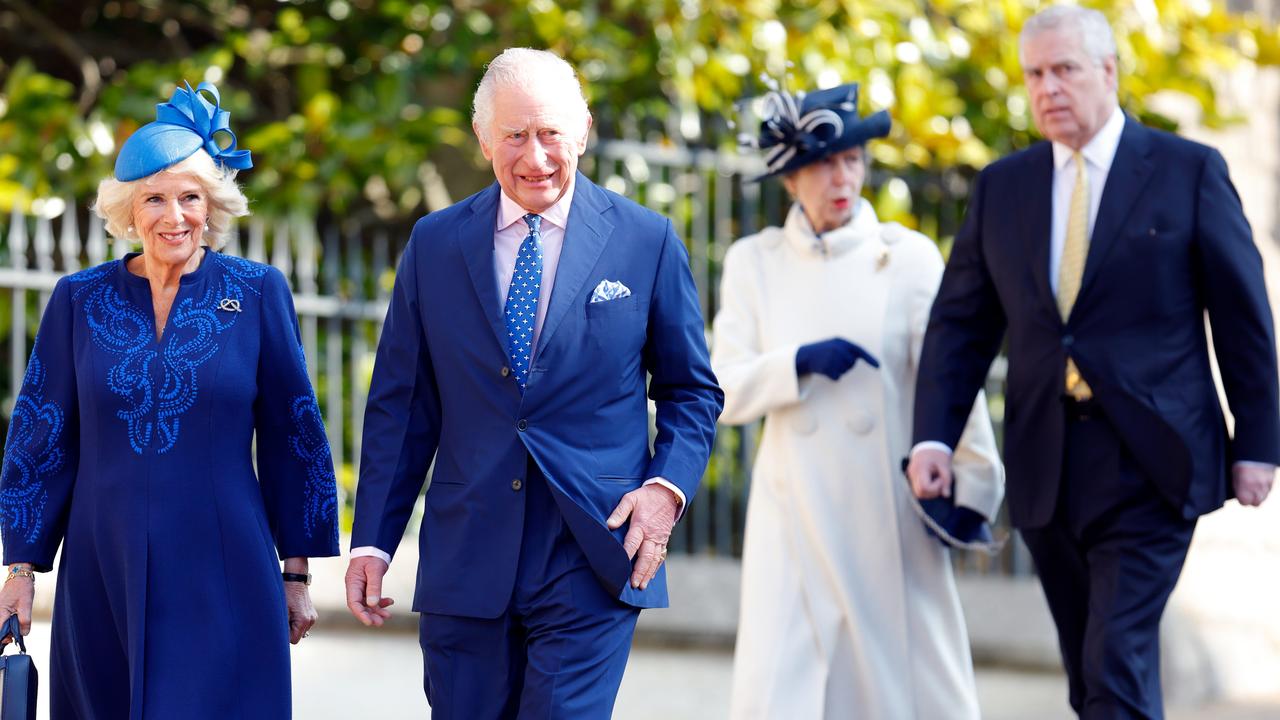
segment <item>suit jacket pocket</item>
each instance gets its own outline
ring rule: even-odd
[[[1160,224],[1149,224],[1130,231],[1126,236],[1129,244],[1139,248],[1143,247],[1150,248],[1152,243],[1160,246],[1175,242],[1179,243],[1184,242],[1189,238],[1189,231],[1176,229],[1168,229]]]
[[[644,478],[640,476],[614,475],[600,475],[596,478],[602,482],[611,483],[634,484],[638,485],[643,482]]]
[[[625,313],[634,313],[638,311],[641,304],[635,294],[626,297],[591,303],[587,303],[586,314],[589,319],[609,317]]]

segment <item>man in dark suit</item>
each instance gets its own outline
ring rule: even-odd
[[[606,718],[611,714],[640,608],[666,607],[665,546],[682,507],[692,500],[710,454],[723,397],[710,368],[703,322],[685,248],[670,221],[590,182],[575,166],[586,145],[591,118],[575,73],[566,62],[546,51],[513,48],[494,58],[476,92],[473,128],[498,180],[486,190],[418,221],[400,265],[378,351],[368,402],[347,585],[349,610],[366,625],[381,625],[390,612],[380,584],[434,460],[419,536],[420,560],[413,609],[419,612],[427,696],[435,719]],[[647,392],[656,409],[656,436],[650,449]]]
[[[1049,8],[1028,21],[1020,35],[1021,57],[1036,126],[1048,140],[988,166],[979,176],[931,314],[920,369],[909,477],[920,498],[950,494],[950,454],[1007,329],[1008,374],[1005,447],[1010,515],[1033,555],[1058,632],[1073,708],[1086,718],[1162,718],[1158,639],[1159,620],[1182,566],[1197,518],[1234,496],[1244,505],[1258,505],[1269,493],[1280,450],[1275,337],[1258,254],[1222,157],[1213,149],[1139,125],[1117,108],[1115,41],[1101,13],[1065,6]],[[1229,437],[1212,376],[1204,319],[1206,311],[1235,430]]]

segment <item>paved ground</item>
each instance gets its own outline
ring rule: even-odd
[[[301,720],[354,720],[373,717],[379,720],[423,720],[429,716],[421,690],[421,661],[415,634],[400,632],[383,633],[321,629],[293,650],[295,716]],[[633,652],[614,716],[616,720],[713,720],[727,716],[731,660],[729,653],[716,650],[669,649],[640,646]],[[982,668],[978,675],[980,701],[986,720],[1069,720],[1073,717],[1065,708],[1065,682],[1059,675]],[[1258,720],[1280,718],[1280,698],[1273,705],[1170,709],[1169,720]],[[28,644],[41,669],[47,669],[48,623],[37,622]],[[41,698],[42,719],[47,718],[47,699]]]

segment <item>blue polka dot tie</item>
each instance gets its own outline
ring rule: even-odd
[[[526,386],[529,372],[533,337],[542,276],[543,258],[540,230],[541,216],[527,213],[523,218],[529,227],[529,233],[519,247],[515,266],[504,309],[508,338],[508,347],[512,371],[521,390]]]

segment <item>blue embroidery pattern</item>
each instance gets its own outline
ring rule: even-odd
[[[65,415],[57,403],[44,401],[45,368],[33,351],[24,378],[23,387],[12,414],[0,477],[0,516],[5,528],[17,531],[27,543],[36,543],[43,530],[43,512],[48,499],[44,479],[61,469],[66,458],[61,443]]]
[[[290,413],[296,432],[289,436],[289,445],[293,456],[302,463],[306,470],[306,482],[304,488],[304,502],[303,527],[305,535],[310,538],[315,527],[329,525],[336,540],[337,526],[335,521],[337,509],[336,485],[329,443],[327,439],[318,405],[312,393],[296,396],[291,404]]]
[[[108,263],[70,276],[69,280],[79,286],[71,296],[82,303],[93,343],[121,360],[108,371],[107,383],[110,390],[126,404],[116,415],[126,422],[129,445],[139,456],[152,445],[160,455],[172,449],[179,437],[181,416],[195,404],[199,390],[197,370],[220,350],[214,338],[234,325],[239,313],[218,313],[217,304],[226,297],[242,302],[247,292],[257,295],[261,292],[248,281],[264,276],[268,267],[214,252],[205,260],[215,262],[224,270],[216,287],[197,297],[187,297],[171,309],[167,329],[160,344],[152,345],[156,334],[152,315],[124,301],[107,279],[119,261]],[[160,359],[160,381],[153,380],[153,364]]]

